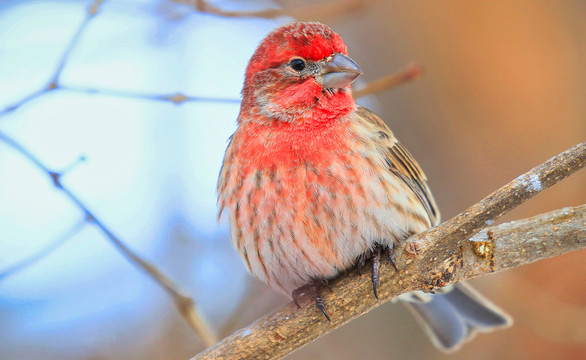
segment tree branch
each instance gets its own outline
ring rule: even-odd
[[[469,279],[488,273],[505,270],[563,254],[570,251],[583,249],[586,245],[586,204],[575,207],[569,207],[538,215],[531,218],[515,221],[484,229],[469,240],[471,245],[463,250],[472,252],[463,254],[464,263],[462,268],[455,277],[454,281]],[[479,256],[486,260],[480,259]],[[487,268],[483,268],[486,264]]]
[[[508,269],[582,248],[586,245],[584,229],[586,218],[586,206],[562,209],[528,219],[509,223],[490,228],[470,238],[506,212],[585,166],[586,160],[586,143],[581,143],[538,166],[488,196],[459,215],[435,228],[413,236],[397,249],[399,273],[395,272],[388,264],[383,264],[379,289],[379,302],[373,297],[368,274],[359,275],[352,273],[344,275],[332,282],[333,293],[326,292],[322,294],[332,321],[328,323],[308,298],[302,299],[300,310],[291,303],[274,313],[265,316],[194,357],[192,360],[237,358],[242,359],[275,359],[280,358],[357,317],[401,294],[416,290],[430,291],[454,282]]]

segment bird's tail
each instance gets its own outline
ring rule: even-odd
[[[477,332],[489,332],[507,327],[512,324],[512,320],[506,313],[473,289],[462,283],[456,283],[450,290],[440,294],[431,295],[420,293],[410,293],[400,297],[405,303],[437,348],[445,352],[453,352],[460,348],[462,344],[472,339]]]

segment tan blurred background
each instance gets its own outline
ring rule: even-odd
[[[586,1],[521,1],[473,1],[375,1],[365,10],[330,24],[346,41],[350,54],[360,65],[367,81],[376,79],[414,60],[425,66],[425,76],[414,83],[375,96],[378,101],[377,111],[418,160],[426,172],[445,221],[497,188],[546,159],[586,139]],[[577,359],[586,357],[586,253],[578,252],[472,282],[514,317],[515,325],[510,329],[489,335],[481,335],[453,356],[441,355],[431,347],[408,313],[400,305],[385,305],[292,355],[289,359],[510,359]],[[558,208],[586,203],[586,172],[582,171],[560,184],[531,200],[504,217],[504,221],[527,217]]]

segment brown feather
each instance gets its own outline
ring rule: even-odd
[[[389,170],[403,181],[416,196],[427,213],[431,225],[434,226],[440,222],[440,214],[434,199],[426,182],[427,178],[418,164],[404,146],[397,140],[392,132],[384,122],[379,117],[369,110],[358,105],[355,115],[358,119],[362,119],[372,126],[371,132],[377,137],[375,143],[379,151],[385,154],[385,159]]]

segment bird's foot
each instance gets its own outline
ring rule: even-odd
[[[387,247],[385,252],[388,258],[396,272],[399,272],[399,270],[396,264],[396,260],[393,249]]]
[[[371,260],[372,262],[372,279],[373,291],[375,296],[378,301],[378,295],[377,288],[379,284],[379,278],[380,256],[381,250],[380,246],[376,246],[376,247],[373,252]]]
[[[320,291],[323,285],[331,289],[327,280],[318,279],[320,280],[315,280],[308,284],[301,287],[297,289],[292,292],[292,297],[295,304],[299,309],[300,307],[298,300],[301,295],[307,294],[313,298],[317,307],[323,314],[329,322],[331,322],[330,318],[325,308],[325,305],[320,295]]]
[[[389,247],[384,247],[380,245],[376,245],[370,256],[372,264],[372,278],[373,292],[377,300],[379,299],[377,289],[380,282],[379,277],[380,261],[381,255],[381,251],[385,253],[391,263],[393,267],[397,272],[399,271],[396,264],[396,260],[394,254],[393,249]],[[359,270],[364,263],[365,256],[360,256],[357,266],[358,266]]]

